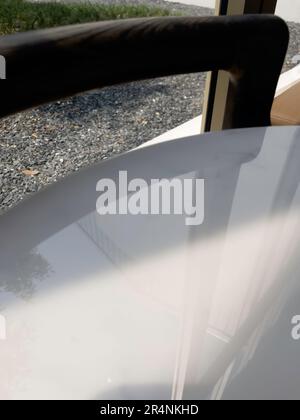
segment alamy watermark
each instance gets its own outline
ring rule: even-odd
[[[0,79],[6,79],[6,60],[4,56],[0,55]]]
[[[97,212],[102,215],[184,215],[186,226],[197,226],[203,224],[204,220],[204,190],[205,186],[204,179],[153,179],[149,182],[140,178],[133,179],[128,183],[128,175],[127,171],[119,171],[118,183],[111,179],[102,179],[97,184],[96,190],[101,193],[96,204]]]
[[[6,340],[6,320],[4,316],[0,314],[0,341],[2,340]]]
[[[300,339],[300,315],[295,315],[292,319],[291,323],[293,326],[291,335],[294,340],[299,341]]]

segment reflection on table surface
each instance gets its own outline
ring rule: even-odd
[[[130,153],[70,178],[37,196],[0,218],[1,251],[0,256],[0,312],[6,325],[6,339],[0,338],[0,399],[224,399],[297,398],[300,383],[299,344],[291,338],[291,320],[300,310],[299,264],[300,144],[300,130],[296,128],[280,128],[236,131],[209,135],[172,142]],[[115,177],[123,168],[130,168],[130,178],[205,178],[205,220],[202,226],[186,226],[183,216],[100,216],[96,211],[96,182],[102,177]]]

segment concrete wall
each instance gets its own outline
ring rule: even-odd
[[[287,20],[300,22],[300,0],[278,0],[277,14]],[[211,8],[215,6],[215,0],[168,0],[174,2],[178,2],[186,4],[192,4],[201,6],[206,7],[211,7]]]
[[[168,0],[168,1],[180,3],[187,4],[197,5],[205,7],[211,7],[209,8],[215,7],[215,0]]]
[[[215,0],[168,0],[166,1],[170,1],[174,3],[192,4],[195,4],[196,6],[211,7],[215,7]]]
[[[291,21],[300,22],[300,0],[279,0],[277,4],[277,9],[276,13],[280,16],[281,16],[285,19]]]

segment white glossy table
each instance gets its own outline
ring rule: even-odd
[[[230,131],[174,141],[134,151],[86,170],[60,182],[0,217],[0,399],[269,399],[300,398],[300,342],[292,338],[292,319],[300,313],[300,225],[299,216],[300,194],[300,127]],[[186,226],[183,216],[108,216],[101,216],[96,212],[97,182],[104,178],[117,179],[120,170],[128,170],[129,179],[200,178],[205,180],[205,219],[201,226]]]

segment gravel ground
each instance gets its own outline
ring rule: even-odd
[[[131,149],[195,117],[201,113],[205,80],[205,74],[195,74],[153,80],[104,89],[45,106],[0,121],[0,211],[4,211],[18,203],[25,197],[37,191],[41,188],[81,168]],[[104,3],[118,2],[127,3],[145,3],[166,6],[174,10],[193,15],[212,14],[211,10],[195,6],[186,6],[158,0],[100,0]],[[292,67],[291,59],[300,52],[300,24],[290,23],[291,42],[285,70]]]
[[[200,16],[214,13],[215,12],[211,9],[198,6],[181,4],[182,3],[171,2],[163,0],[86,0],[90,3],[107,4],[111,5],[112,4],[121,4],[150,5],[156,7],[161,7],[169,10],[172,12],[178,12],[195,16]],[[80,3],[84,1],[84,0],[53,0],[59,3]],[[47,2],[50,0],[27,0],[33,2]]]

